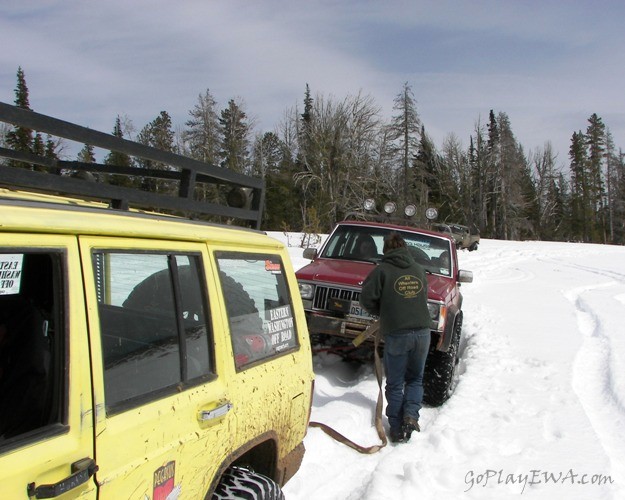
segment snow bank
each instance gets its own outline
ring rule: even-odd
[[[307,452],[300,470],[284,489],[288,500],[335,499],[490,499],[513,498],[550,499],[558,496],[569,499],[625,499],[625,258],[625,247],[582,244],[483,240],[477,252],[460,252],[460,267],[474,272],[474,283],[462,285],[464,300],[464,321],[460,383],[453,397],[440,408],[425,407],[421,419],[422,432],[413,436],[409,444],[389,445],[376,455],[364,456],[334,441],[318,429],[310,429],[305,442]],[[312,419],[327,423],[364,446],[378,443],[372,420],[378,388],[371,366],[347,364],[332,356],[315,356],[316,385]],[[295,269],[305,264],[300,247],[290,246]],[[276,239],[289,240],[282,233],[271,233]],[[298,245],[302,238],[290,237],[291,244]]]

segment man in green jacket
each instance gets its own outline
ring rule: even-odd
[[[384,366],[386,378],[385,394],[387,401],[386,413],[390,427],[390,441],[395,442],[407,442],[413,431],[421,431],[418,422],[423,396],[423,374],[430,343],[430,319],[427,303],[427,282],[425,270],[413,258],[400,233],[392,232],[385,238],[382,261],[367,277],[363,285],[360,302],[369,313],[378,316],[380,321],[380,331],[384,339]]]

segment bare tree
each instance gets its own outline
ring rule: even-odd
[[[319,95],[314,100],[307,125],[305,137],[297,140],[306,140],[306,154],[301,156],[304,168],[296,175],[296,180],[302,187],[306,197],[308,209],[313,209],[324,224],[331,225],[351,210],[357,208],[362,199],[363,185],[371,181],[370,175],[378,161],[378,152],[372,145],[377,143],[380,132],[379,110],[371,97],[358,94],[339,101]]]

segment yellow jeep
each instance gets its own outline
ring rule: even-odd
[[[102,183],[38,171],[28,165],[50,166],[50,160],[1,149],[0,155],[12,161],[0,166],[0,290],[0,498],[198,499],[237,497],[242,489],[251,490],[255,498],[282,498],[280,487],[300,468],[312,397],[313,373],[307,329],[296,279],[285,247],[254,228],[241,228],[129,208],[145,195]],[[182,214],[202,204],[190,198],[177,201],[181,192],[194,193],[194,180],[202,178],[259,194],[256,180],[230,175],[167,153],[167,164],[177,166],[180,182],[187,186],[163,205]],[[62,137],[67,123],[1,104],[0,120]],[[260,208],[218,206],[203,213],[260,224]],[[160,152],[109,135],[101,147],[164,160]],[[101,133],[75,126],[69,138],[98,146]],[[158,200],[151,196],[145,203],[154,208]]]

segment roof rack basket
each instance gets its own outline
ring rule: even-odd
[[[238,173],[170,152],[158,149],[0,102],[0,121],[22,128],[48,134],[52,136],[116,152],[165,166],[161,168],[150,168],[57,160],[27,152],[0,147],[0,156],[13,161],[0,165],[0,185],[14,189],[20,189],[71,196],[107,202],[111,208],[122,209],[135,208],[165,212],[196,219],[210,219],[215,216],[219,221],[243,221],[244,225],[260,229],[264,199],[264,183],[262,179]],[[114,185],[102,181],[110,174],[121,176],[167,180],[177,188],[165,193],[152,192],[139,188]],[[215,186],[227,194],[225,202],[208,202],[195,199],[196,188],[203,184]]]

